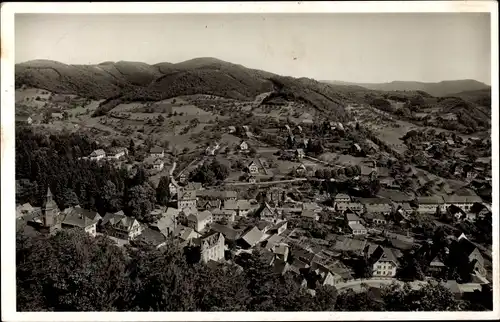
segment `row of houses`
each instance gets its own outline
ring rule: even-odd
[[[362,212],[374,215],[389,215],[397,210],[409,214],[414,211],[424,214],[434,214],[438,211],[446,211],[449,207],[454,206],[467,214],[475,203],[482,203],[482,199],[478,196],[462,196],[456,195],[444,196],[417,197],[413,200],[419,206],[415,209],[412,208],[409,202],[403,202],[395,201],[385,198],[352,198],[346,194],[337,194],[334,198],[334,206],[337,211],[344,211],[348,209],[358,212]]]

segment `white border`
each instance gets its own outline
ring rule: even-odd
[[[377,313],[331,312],[292,312],[288,313],[272,312],[204,313],[200,312],[178,313],[161,312],[151,313],[15,313],[15,229],[15,213],[14,138],[14,84],[14,13],[21,13],[213,13],[356,13],[425,12],[491,12],[492,80],[492,117],[493,207],[494,211],[493,220],[493,250],[494,303],[499,304],[499,272],[498,268],[499,230],[499,220],[498,215],[500,190],[498,190],[499,134],[498,126],[499,114],[498,77],[498,10],[495,1],[402,1],[356,2],[279,2],[181,3],[3,3],[1,9],[1,87],[2,91],[1,100],[1,161],[1,192],[2,223],[1,228],[2,248],[2,281],[2,320],[8,321],[174,321],[229,320],[233,321],[256,320],[333,320],[337,319],[354,320],[455,319],[499,319],[499,306],[495,305],[493,312],[383,312]]]

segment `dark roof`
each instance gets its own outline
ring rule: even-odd
[[[221,233],[225,236],[226,239],[235,241],[236,240],[241,236],[241,231],[233,229],[233,228],[223,225],[217,223],[213,223],[210,227],[214,231]]]
[[[257,227],[253,227],[252,229],[245,233],[242,237],[242,238],[245,242],[251,246],[252,246],[259,242],[262,237],[263,234],[262,233]]]
[[[476,248],[476,246],[466,238],[461,238],[458,242],[458,243],[460,247],[467,255],[468,257]]]
[[[381,260],[388,261],[393,261],[394,263],[398,263],[398,262],[395,256],[389,248],[378,246],[375,250],[371,256],[373,260],[377,261]]]
[[[166,241],[166,240],[165,236],[161,233],[155,230],[149,228],[145,228],[142,232],[137,238],[142,240],[147,243],[152,245],[157,246]]]

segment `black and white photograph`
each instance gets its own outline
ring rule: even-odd
[[[132,312],[118,316],[116,320],[138,319],[137,312],[212,312],[206,319],[234,319],[227,312],[261,312],[249,319],[325,319],[357,312],[406,312],[400,318],[418,319],[425,312],[455,312],[455,317],[498,317],[498,10],[494,1],[471,1],[477,5],[453,7],[438,5],[437,11],[376,11],[376,3],[357,5],[367,12],[325,2],[315,11],[307,3],[255,3],[247,12],[198,3],[198,12],[181,11],[191,4],[136,4],[137,11],[123,12],[134,3],[86,4],[81,11],[64,3],[59,11],[54,2],[20,8],[11,2],[2,7],[2,21],[8,5],[11,23],[8,32],[2,22],[2,297],[9,297],[9,320],[84,320],[87,312]],[[381,318],[382,315],[347,315],[351,319]]]

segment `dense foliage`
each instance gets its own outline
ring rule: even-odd
[[[278,274],[266,263],[258,251],[237,261],[241,267],[225,264],[211,267],[197,263],[191,265],[173,240],[160,250],[144,247],[134,249],[129,247],[120,249],[104,237],[93,238],[82,232],[70,230],[59,232],[51,237],[27,237],[18,231],[16,256],[17,272],[17,310],[22,311],[243,311],[309,311],[332,310],[340,311],[399,310],[455,310],[460,304],[446,288],[439,286],[425,286],[419,291],[394,286],[382,292],[382,298],[375,302],[368,291],[357,293],[351,291],[338,294],[334,287],[317,285],[314,297],[301,287],[292,273]],[[484,298],[489,299],[486,292]]]
[[[156,192],[147,180],[144,169],[140,168],[132,178],[125,169],[117,169],[111,164],[104,161],[100,163],[79,159],[80,157],[89,155],[93,150],[99,148],[98,144],[88,137],[73,133],[60,133],[56,135],[47,135],[35,133],[30,128],[16,127],[16,179],[18,183],[16,201],[20,203],[29,202],[33,205],[40,206],[49,186],[54,195],[54,199],[61,210],[78,204],[83,208],[97,211],[101,214],[123,210],[129,215],[135,217],[139,220],[148,222],[155,219],[149,217],[149,213],[153,208],[156,201]]]

